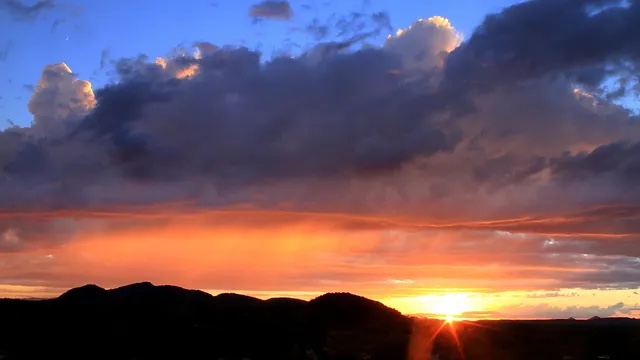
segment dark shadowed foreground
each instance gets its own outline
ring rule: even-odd
[[[326,294],[308,302],[284,298],[264,300],[233,294],[210,295],[204,292],[169,286],[155,286],[149,283],[141,283],[110,290],[91,285],[70,290],[56,299],[34,301],[22,300],[0,300],[0,359],[84,358],[88,359],[395,359],[640,359],[640,321],[631,319],[612,319],[529,321],[489,321],[444,323],[438,320],[411,318],[372,300],[345,293]]]

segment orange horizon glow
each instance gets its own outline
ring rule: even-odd
[[[345,219],[373,221],[365,217],[336,214],[299,214],[291,216],[286,212],[247,211],[179,212],[173,216],[158,214],[89,213],[63,216],[61,212],[31,214],[33,220],[52,221],[71,219],[78,222],[78,233],[61,243],[34,244],[14,253],[0,255],[0,271],[6,279],[27,279],[0,282],[0,297],[53,297],[70,288],[90,283],[109,288],[142,281],[199,289],[215,294],[222,292],[236,292],[260,298],[288,296],[308,300],[327,292],[350,292],[377,300],[408,315],[420,314],[433,318],[458,320],[475,319],[544,317],[545,311],[571,306],[578,301],[583,307],[617,303],[615,296],[602,292],[596,297],[552,297],[546,300],[552,308],[532,309],[544,315],[529,314],[526,307],[541,302],[528,296],[534,291],[558,288],[557,280],[540,276],[544,274],[569,277],[594,271],[588,267],[538,263],[523,256],[523,247],[502,247],[502,251],[469,251],[459,245],[461,236],[483,243],[489,237],[512,236],[493,232],[478,235],[461,229],[429,229],[426,233],[390,228],[364,227],[356,232],[344,224]],[[412,236],[411,244],[423,244],[418,247],[405,249],[407,236]],[[39,277],[28,280],[35,268]],[[590,294],[591,290],[578,290],[582,294]]]

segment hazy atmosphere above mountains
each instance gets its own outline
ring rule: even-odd
[[[377,299],[404,312],[472,317],[543,317],[640,316],[640,80],[640,0],[420,1],[194,1],[183,7],[176,2],[129,1],[97,2],[0,0],[0,21],[11,29],[0,37],[0,121],[0,167],[0,297],[47,297],[89,282],[108,288],[143,280],[216,292],[232,291],[260,297],[289,296],[308,298],[327,291],[348,291]]]

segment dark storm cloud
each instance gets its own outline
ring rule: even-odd
[[[242,48],[216,46],[203,42],[195,43],[196,56],[181,55],[151,62],[145,56],[113,62],[117,80],[96,92],[96,100],[89,83],[78,79],[64,63],[46,66],[28,105],[34,119],[32,126],[4,131],[0,155],[2,206],[70,207],[99,203],[115,196],[109,203],[124,200],[116,188],[141,183],[149,185],[144,196],[138,190],[124,202],[142,203],[177,200],[186,194],[177,183],[190,182],[199,183],[195,190],[207,185],[216,188],[215,204],[237,201],[235,196],[223,201],[219,197],[225,188],[235,188],[246,197],[244,185],[266,185],[274,182],[375,176],[398,171],[418,158],[452,151],[459,140],[459,134],[454,125],[445,125],[436,113],[446,114],[448,101],[417,81],[408,81],[397,73],[402,66],[402,49],[379,48],[353,51],[351,47],[365,37],[366,33],[341,42],[319,44],[297,58],[282,57],[263,62],[258,52]],[[442,46],[430,39],[430,30],[453,34],[452,28],[424,28],[423,47]],[[33,187],[27,193],[18,189],[27,185]]]
[[[492,190],[497,190],[503,186],[522,181],[528,178],[532,175],[536,174],[548,167],[548,160],[540,156],[533,156],[529,158],[522,158],[514,157],[508,154],[489,159],[484,163],[473,168],[474,179],[479,183],[487,183],[491,184]]]
[[[615,142],[601,146],[588,153],[582,153],[574,155],[568,155],[554,160],[552,164],[552,168],[556,174],[564,179],[576,181],[577,179],[605,177],[612,181],[612,186],[618,185],[633,188],[640,186],[640,143]]]
[[[0,0],[0,10],[3,10],[9,13],[14,19],[24,21],[32,20],[39,16],[40,14],[53,9],[56,7],[54,0],[41,0],[32,5],[26,5],[19,0]]]
[[[259,3],[252,5],[249,11],[251,17],[255,19],[288,20],[293,17],[293,11],[289,2],[290,1],[270,0],[266,0]]]
[[[239,182],[274,178],[340,175],[346,173],[371,173],[396,169],[418,156],[452,150],[457,138],[428,120],[428,115],[438,104],[413,86],[406,86],[389,73],[400,65],[396,58],[379,50],[362,51],[347,55],[333,56],[317,64],[306,64],[305,58],[293,59],[282,58],[260,66],[257,53],[241,49],[213,53],[199,61],[191,58],[191,64],[200,64],[200,73],[192,81],[180,82],[165,79],[162,73],[152,72],[97,92],[98,106],[79,126],[80,133],[104,141],[112,156],[112,164],[126,176],[134,178],[179,178],[204,175],[232,179]],[[213,99],[211,93],[222,94]],[[191,148],[196,143],[199,150]]]
[[[192,45],[197,49],[197,55],[200,56],[205,56],[210,55],[219,50],[219,47],[215,45],[208,42],[204,42],[200,41],[202,42],[196,42]]]
[[[633,1],[627,6],[621,6],[626,2],[613,0],[533,0],[514,5],[497,14],[489,15],[465,44],[452,54],[447,66],[447,76],[459,85],[487,88],[497,85],[503,85],[548,75],[565,75],[588,86],[597,86],[605,79],[605,75],[616,75],[627,76],[630,70],[636,77],[640,55],[640,38],[636,35],[640,30],[640,2]]]

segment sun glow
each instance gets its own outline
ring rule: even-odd
[[[458,316],[462,315],[466,312],[474,310],[474,307],[471,300],[467,294],[445,294],[433,298],[426,304],[430,313],[444,317],[447,322],[452,322]]]

